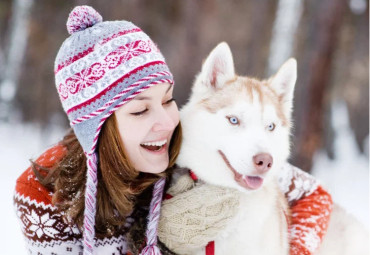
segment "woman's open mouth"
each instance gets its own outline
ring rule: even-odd
[[[221,150],[218,150],[218,151],[226,164],[231,171],[233,172],[235,181],[241,186],[247,189],[251,190],[255,190],[261,187],[263,183],[263,178],[259,176],[255,176],[243,175],[238,172],[234,169],[225,155]]]
[[[151,152],[161,152],[166,149],[167,141],[167,139],[165,139],[165,140],[153,142],[149,142],[140,144],[140,146],[146,150],[150,151]]]

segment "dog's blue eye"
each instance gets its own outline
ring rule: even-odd
[[[276,126],[275,123],[271,123],[271,124],[267,126],[268,131],[273,131],[274,130]]]
[[[239,123],[239,121],[237,117],[233,116],[229,116],[227,117],[229,121],[232,125],[238,125]]]

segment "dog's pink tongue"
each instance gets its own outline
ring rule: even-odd
[[[263,179],[261,177],[255,176],[244,176],[243,179],[248,187],[251,189],[257,189],[261,187],[263,183]]]

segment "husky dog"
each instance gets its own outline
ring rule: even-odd
[[[289,140],[291,124],[291,113],[294,89],[297,73],[297,67],[296,60],[290,58],[271,79],[261,81],[253,78],[239,76],[235,74],[232,55],[227,43],[220,43],[210,54],[202,66],[202,70],[196,79],[189,102],[181,109],[181,118],[184,138],[177,164],[181,167],[190,168],[199,178],[207,183],[236,189],[243,194],[240,203],[240,209],[231,223],[219,236],[215,241],[216,247],[216,254],[236,254],[281,255],[289,253],[288,227],[287,216],[289,218],[287,201],[277,184],[277,173],[287,161],[290,151],[290,144]],[[323,249],[319,254],[367,254],[355,252],[357,247],[352,248],[352,252],[346,253],[343,246],[347,245],[343,240],[343,232],[329,230],[328,234],[334,234],[331,239],[335,242],[340,241],[340,245],[324,241]],[[339,219],[348,222],[343,213],[339,211]],[[336,227],[344,226],[340,220],[336,220]],[[193,254],[204,254],[203,248]],[[347,233],[355,239],[355,231]],[[359,242],[368,242],[362,236]],[[361,248],[367,245],[362,243]],[[333,211],[333,216],[338,214]]]

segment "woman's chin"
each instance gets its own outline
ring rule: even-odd
[[[164,162],[160,164],[158,163],[157,163],[149,165],[146,167],[141,168],[141,170],[139,171],[143,172],[157,174],[164,172],[168,167],[169,162]]]

